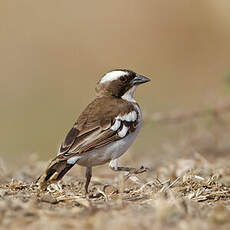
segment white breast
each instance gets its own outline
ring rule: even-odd
[[[141,111],[138,105],[136,103],[135,106],[138,112],[138,124],[134,132],[133,132],[129,134],[125,137],[119,140],[109,144],[108,145],[98,149],[84,153],[79,160],[79,158],[76,159],[76,163],[83,166],[89,167],[103,164],[111,160],[119,158],[120,156],[124,154],[131,145],[135,139],[141,128],[142,124],[142,116]],[[119,133],[120,137],[121,136],[128,131],[122,129]],[[118,124],[115,123],[115,126],[119,125]]]

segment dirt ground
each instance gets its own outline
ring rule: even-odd
[[[38,187],[34,182],[48,163],[39,161],[39,157],[33,155],[24,162],[24,166],[19,169],[9,169],[7,162],[0,161],[0,229],[16,230],[21,229],[56,229],[96,229],[100,230],[107,229],[173,229],[190,230],[205,229],[209,230],[216,229],[230,229],[230,173],[229,156],[230,149],[229,142],[230,128],[224,120],[220,122],[215,121],[212,125],[208,122],[208,128],[201,129],[200,120],[195,127],[194,123],[190,125],[183,131],[179,141],[174,152],[180,152],[185,153],[179,156],[175,154],[171,157],[167,156],[167,152],[172,152],[168,146],[163,157],[151,156],[157,163],[149,171],[142,174],[115,173],[106,166],[99,167],[94,170],[89,195],[85,197],[84,188],[84,172],[82,167],[74,167],[64,178],[59,185],[50,185],[46,191],[40,191]],[[127,159],[127,165],[135,165],[136,159]],[[127,157],[133,154],[127,153]],[[176,125],[171,127],[175,129]]]
[[[116,174],[112,172],[105,177],[99,171],[92,181],[89,197],[85,197],[84,192],[84,182],[83,177],[79,178],[74,177],[74,171],[67,175],[58,188],[57,186],[50,186],[48,191],[42,192],[38,190],[38,186],[32,182],[46,164],[31,160],[27,166],[18,171],[13,173],[5,170],[3,164],[1,168],[0,184],[0,229],[98,229],[214,229],[229,229],[230,225],[230,169],[227,158],[221,158],[213,162],[208,161],[202,156],[197,154],[191,159],[179,159],[169,162],[151,171],[138,175]]]

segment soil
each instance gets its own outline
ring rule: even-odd
[[[35,181],[37,177],[46,166],[48,162],[39,162],[35,158],[28,161],[25,167],[15,171],[6,169],[6,164],[1,163],[0,186],[0,229],[91,229],[190,229],[230,229],[230,169],[227,156],[221,157],[212,161],[197,153],[190,159],[181,158],[165,162],[165,165],[161,165],[142,174],[135,174],[115,173],[104,167],[97,170],[90,185],[90,193],[85,196],[83,175],[77,168],[72,170],[58,185],[50,185],[46,191],[41,191]]]

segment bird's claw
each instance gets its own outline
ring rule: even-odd
[[[129,173],[136,174],[140,174],[150,170],[149,168],[142,166],[138,169],[135,169]]]

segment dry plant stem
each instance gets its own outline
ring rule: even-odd
[[[88,196],[84,196],[84,183],[77,184],[75,177],[69,177],[68,185],[62,186],[62,191],[56,190],[52,193],[44,192],[36,195],[38,185],[16,180],[8,181],[7,184],[0,184],[0,223],[1,229],[21,229],[24,225],[31,229],[44,229],[44,223],[47,228],[57,229],[61,227],[76,229],[85,229],[86,226],[95,229],[110,229],[112,225],[117,229],[170,229],[174,230],[203,229],[207,230],[212,229],[229,229],[230,223],[230,189],[229,184],[230,178],[229,161],[230,157],[226,155],[224,159],[218,158],[213,162],[204,163],[205,159],[196,156],[192,160],[192,164],[182,159],[176,159],[172,161],[166,161],[164,165],[160,165],[156,169],[162,177],[153,179],[151,174],[146,174],[143,180],[138,180],[137,175],[130,172],[129,180],[125,180],[123,173],[118,176],[115,181],[113,176],[108,183],[113,185],[107,185],[100,183],[93,185],[92,193]],[[13,176],[19,176],[25,180],[28,168],[22,170],[18,170]],[[40,169],[38,166],[35,171],[29,170],[30,178],[35,176]],[[172,181],[172,174],[178,176]],[[193,167],[191,170],[187,170],[187,166]],[[105,178],[101,176],[101,182]],[[76,189],[76,185],[81,187]]]

